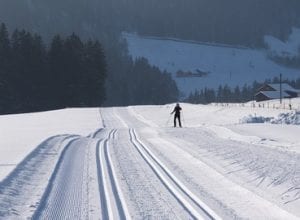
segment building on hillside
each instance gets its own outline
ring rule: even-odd
[[[277,84],[266,84],[260,88],[256,94],[255,95],[255,100],[259,102],[259,101],[263,101],[275,99],[280,99],[280,85],[279,83]],[[282,83],[281,86],[282,94],[282,98],[291,98],[300,97],[300,90],[295,89],[288,84],[286,83]]]

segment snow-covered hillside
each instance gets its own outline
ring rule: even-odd
[[[183,128],[173,128],[171,112],[175,104],[160,106],[136,106],[117,108],[85,109],[69,109],[32,114],[0,116],[0,219],[143,219],[147,218],[166,219],[300,219],[299,181],[300,177],[299,158],[300,150],[300,125],[261,123],[242,123],[241,118],[251,115],[277,118],[280,113],[291,114],[296,111],[285,110],[278,107],[278,100],[270,103],[271,107],[266,103],[252,103],[228,105],[221,104],[201,105],[182,104],[182,116]],[[294,109],[299,107],[300,100],[296,99],[292,101]]]
[[[167,39],[152,37],[144,37],[133,34],[125,33],[122,36],[127,40],[129,53],[134,59],[141,57],[147,58],[150,64],[158,67],[162,70],[166,70],[172,74],[178,85],[179,89],[187,95],[195,89],[201,89],[205,87],[212,88],[216,88],[221,84],[227,84],[231,86],[242,85],[246,83],[251,84],[254,80],[259,81],[263,81],[268,78],[272,78],[282,73],[284,78],[294,79],[300,77],[300,70],[286,68],[275,63],[268,58],[268,50],[259,50],[242,47],[236,47],[225,45],[196,42],[177,40],[179,39]],[[200,71],[208,73],[208,75],[203,77],[179,78],[175,76],[178,70],[195,72]],[[278,48],[278,42],[268,37],[266,39],[271,48]],[[287,46],[297,45],[297,43],[292,43]],[[295,31],[294,34],[296,35],[299,33]],[[290,39],[295,39],[292,35]]]
[[[269,51],[274,55],[276,55],[286,57],[286,56],[291,57],[299,56],[300,54],[300,29],[298,28],[294,28],[293,27],[292,32],[287,42],[284,42],[272,36],[265,36],[265,41],[269,48]]]

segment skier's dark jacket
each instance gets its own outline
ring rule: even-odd
[[[178,104],[174,109],[172,113],[171,114],[175,112],[175,116],[180,116],[180,112],[182,109]]]

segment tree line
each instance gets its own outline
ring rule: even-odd
[[[270,59],[279,64],[290,68],[296,68],[300,69],[300,47],[299,50],[299,54],[296,56],[291,57],[289,56],[270,55],[269,56]]]
[[[47,45],[40,35],[17,29],[10,35],[5,25],[1,23],[0,28],[0,114],[28,112],[39,111],[69,107],[123,106],[145,104],[163,104],[177,101],[179,92],[177,86],[170,73],[164,72],[149,64],[147,60],[143,58],[134,60],[126,53],[127,44],[119,40],[115,34],[107,34],[105,52],[98,40],[91,40],[83,41],[74,33],[69,36],[63,37],[55,35]]]
[[[111,106],[141,105],[165,104],[178,101],[179,92],[176,83],[172,78],[170,73],[160,71],[157,67],[151,66],[145,58],[140,58],[134,61],[130,58],[124,58],[119,61],[117,66],[115,65],[108,76],[107,89],[108,98],[106,104],[106,105]]]
[[[24,30],[15,30],[10,37],[5,24],[2,23],[0,27],[0,114],[38,111],[68,107],[87,106],[98,106],[103,103],[105,96],[106,62],[103,50],[101,44],[96,40],[83,42],[77,35],[73,34],[65,38],[63,38],[58,35],[54,36],[48,48],[43,42],[42,37],[37,34],[32,34]]]
[[[259,88],[265,84],[270,83],[280,83],[280,79],[277,77],[265,80],[262,84],[255,81],[250,85],[245,84],[243,87],[237,86],[232,88],[227,85],[221,85],[216,89],[206,88],[194,91],[189,94],[185,101],[190,103],[197,104],[207,104],[216,102],[221,103],[237,103],[246,102],[254,100],[254,96],[258,91]],[[287,83],[296,88],[300,89],[300,78],[296,80],[292,80],[286,79],[282,80],[282,83]]]

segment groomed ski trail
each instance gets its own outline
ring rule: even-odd
[[[111,140],[113,140],[117,131],[116,129],[111,130],[99,129],[87,137],[79,137],[74,139],[65,146],[62,154],[53,172],[48,185],[38,208],[32,218],[33,219],[124,219],[131,219],[126,203],[116,176],[116,172],[110,156],[109,147]],[[94,184],[89,181],[92,179],[98,180]],[[100,194],[96,196],[90,194],[95,192]],[[96,192],[94,188],[99,188]],[[100,198],[95,201],[95,197]],[[92,197],[93,201],[89,201]],[[103,137],[107,134],[107,137]]]
[[[247,216],[252,216],[256,218],[269,219],[298,219],[295,215],[281,208],[275,204],[255,194],[247,189],[242,185],[236,184],[213,168],[215,166],[207,166],[202,160],[206,161],[206,158],[201,158],[199,153],[189,155],[190,149],[198,149],[196,144],[199,140],[199,136],[194,136],[198,138],[191,143],[185,140],[184,135],[189,135],[184,131],[182,135],[183,139],[174,136],[164,135],[170,131],[177,131],[173,129],[157,129],[152,123],[148,123],[140,117],[134,117],[136,113],[129,108],[119,108],[114,114],[118,114],[118,118],[126,119],[127,127],[134,127],[140,130],[144,141],[154,153],[167,164],[174,174],[187,185],[188,190],[194,191],[197,195],[206,195],[204,201],[208,200],[208,204],[212,204],[217,211],[222,213],[222,218],[247,218]],[[214,144],[214,139],[206,145]],[[203,175],[199,175],[199,171],[201,174],[203,169]],[[259,213],[254,211],[259,209]],[[163,133],[163,137],[159,136]],[[227,189],[222,191],[219,189]],[[205,138],[203,141],[206,142]]]
[[[146,145],[141,142],[139,138],[138,138],[134,129],[129,130],[130,135],[130,139],[132,143],[144,159],[147,164],[151,167],[153,171],[163,184],[168,190],[194,219],[210,219],[221,220],[221,218],[211,209],[196,196],[179,180],[175,176],[156,156],[152,153]]]
[[[181,182],[175,176],[150,150],[141,140],[137,137],[135,129],[127,129],[129,132],[129,138],[132,145],[144,160],[144,165],[149,166],[152,171],[152,178],[157,178],[161,184],[159,187],[164,187],[174,198],[178,204],[172,208],[177,209],[179,208],[174,208],[178,205],[182,207],[188,214],[189,218],[196,219],[222,219],[218,215],[203,202],[194,194]],[[116,109],[114,109],[113,112],[106,112],[107,114],[103,118],[109,118],[109,123],[106,123],[114,126],[123,127],[123,130],[129,127],[126,122],[118,113]],[[111,119],[115,118],[115,120]]]
[[[0,183],[0,219],[17,219],[21,218],[26,219],[31,217],[41,203],[43,194],[48,182],[49,177],[55,168],[57,162],[63,153],[64,149],[74,140],[79,137],[75,135],[58,135],[49,138],[43,142],[24,159],[14,170],[9,176]]]
[[[118,130],[114,129],[109,132],[107,139],[97,141],[96,155],[98,176],[99,191],[101,200],[102,219],[131,219],[123,194],[122,194],[120,186],[116,177],[116,172],[111,159],[109,151],[109,147],[110,143],[115,137],[116,131]]]
[[[88,181],[86,169],[87,165],[86,156],[87,158],[87,146],[89,145],[90,139],[86,138],[79,138],[72,141],[65,149],[53,173],[46,191],[44,195],[39,208],[33,217],[33,219],[88,219],[88,194],[87,181]]]
[[[216,164],[212,164],[202,152],[206,145],[221,145],[225,143],[225,147],[237,143],[230,141],[225,142],[215,138],[206,138],[210,133],[205,128],[202,132],[196,129],[197,135],[189,136],[185,129],[161,128],[134,109],[130,108],[101,108],[100,112],[103,128],[99,128],[86,137],[75,135],[60,135],[49,138],[41,144],[20,163],[17,167],[0,185],[0,219],[104,219],[194,219],[242,219],[250,216],[254,219],[297,219],[297,217],[252,192],[221,173]],[[200,139],[203,149],[196,144]]]

